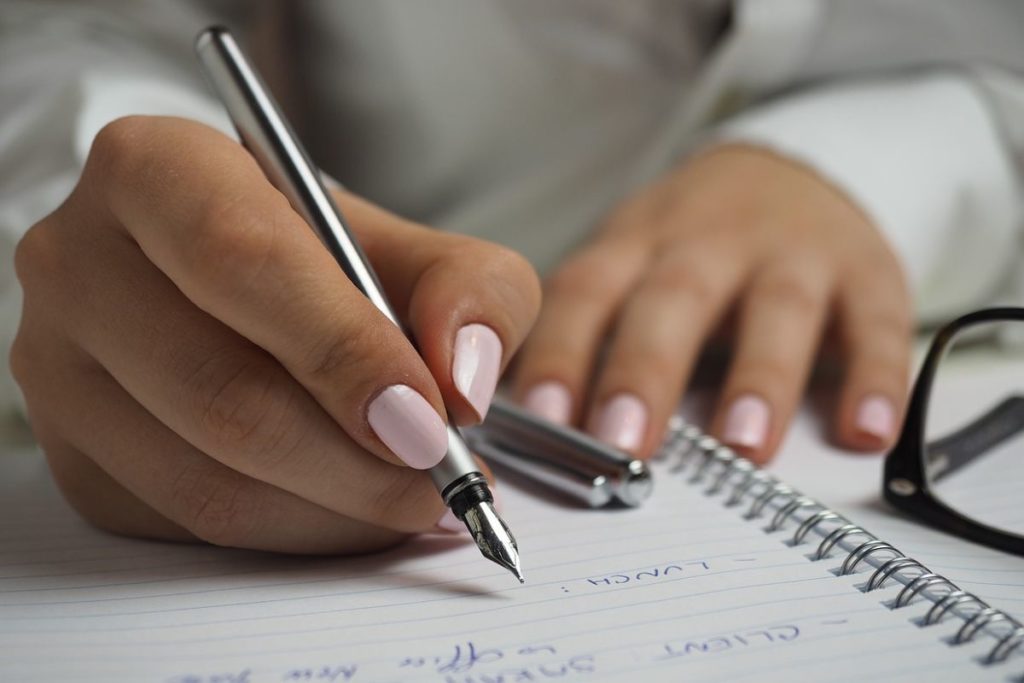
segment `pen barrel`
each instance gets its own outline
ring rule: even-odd
[[[324,186],[319,173],[264,84],[228,31],[218,26],[202,31],[196,41],[195,49],[208,79],[226,108],[242,142],[273,186],[278,189],[315,232],[354,285],[393,323],[408,334],[386,297],[378,279],[332,197]],[[430,473],[435,485],[448,502],[452,494],[445,495],[455,481],[478,482],[483,480],[479,467],[456,429],[448,427],[448,454]]]
[[[227,110],[242,142],[273,186],[283,193],[292,207],[312,228],[355,286],[360,289],[383,314],[401,328],[401,323],[387,299],[359,244],[354,238],[334,200],[323,184],[319,173],[260,77],[226,29],[215,27],[203,31],[197,39],[195,49],[209,81]]]

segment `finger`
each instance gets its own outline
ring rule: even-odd
[[[292,553],[340,553],[373,551],[400,541],[406,535],[344,517],[265,483],[247,477],[200,453],[147,413],[102,371],[94,371],[92,381],[67,382],[62,391],[44,391],[55,430],[65,436],[73,449],[85,453],[132,497],[146,501],[156,513],[196,538],[218,545]],[[139,509],[123,494],[120,501],[101,501],[102,491],[79,491],[72,490],[72,500],[88,520],[114,531],[175,538],[165,526],[137,527],[144,522],[125,524],[124,517]],[[58,479],[68,480],[73,474],[64,470],[70,454],[60,451],[49,457],[55,461]],[[394,471],[409,472],[406,468],[392,467]]]
[[[166,518],[121,485],[85,455],[62,440],[49,435],[35,423],[34,430],[38,442],[46,457],[55,481],[67,501],[82,517],[98,528],[123,536],[184,542],[199,540],[186,529]]]
[[[649,272],[632,292],[620,312],[608,354],[594,391],[588,426],[599,438],[641,457],[649,455],[661,441],[668,418],[677,405],[694,362],[708,333],[716,324],[742,281],[745,266],[734,250],[704,242],[702,246],[683,244],[657,259]]]
[[[890,446],[895,439],[905,408],[912,354],[912,320],[909,293],[897,263],[887,253],[861,262],[872,266],[860,268],[851,275],[837,293],[837,307],[839,331],[845,358],[845,374],[835,417],[835,437],[841,445],[858,450],[877,451]]]
[[[535,321],[540,303],[540,286],[534,270],[524,258],[512,250],[461,235],[434,233],[428,241],[416,237],[425,229],[406,222],[355,196],[339,192],[334,193],[388,292],[389,299],[408,322],[422,356],[433,375],[449,410],[460,425],[483,420],[500,376]]]
[[[200,124],[169,118],[139,117],[109,124],[96,138],[77,196],[102,196],[117,223],[192,302],[276,357],[355,441],[384,458],[389,449],[411,467],[428,468],[438,463],[448,449],[443,404],[433,378],[411,344],[348,279],[310,229],[266,179],[246,151],[234,141]]]
[[[797,252],[753,275],[742,305],[738,328],[738,341],[716,414],[712,422],[714,432],[726,443],[758,462],[766,461],[777,447],[795,410],[818,348],[828,308],[832,283],[829,265],[817,253]]]
[[[642,242],[625,239],[605,239],[585,248],[571,257],[546,282],[544,303],[537,322],[521,352],[515,380],[515,396],[531,411],[554,422],[578,423],[582,415],[589,377],[595,364],[603,340],[622,301],[638,279],[650,257],[650,248]]]
[[[95,360],[143,407],[196,449],[237,472],[353,519],[405,532],[425,530],[443,513],[441,500],[426,474],[385,462],[362,449],[271,356],[190,303],[183,295],[125,240],[110,240],[93,246],[90,256],[99,267],[71,294],[79,298],[61,302],[57,307],[68,312],[62,324],[74,329],[76,342]],[[87,441],[76,445],[92,455]]]

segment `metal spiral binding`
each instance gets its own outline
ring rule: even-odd
[[[879,552],[890,551],[901,557],[904,556],[899,550],[887,542],[877,539],[872,536],[872,540],[865,541],[852,550],[844,560],[840,569],[839,575],[843,576],[851,574],[855,571],[860,562],[864,560],[871,555]]]
[[[902,571],[907,568],[916,566],[923,570],[923,574],[928,574],[929,570],[915,559],[904,557],[897,557],[889,560],[875,570],[869,579],[865,588],[865,592],[870,592],[879,588],[897,571]]]
[[[1024,643],[1024,627],[1018,626],[999,640],[986,657],[985,661],[989,664],[996,663],[1004,661],[1012,652]]]
[[[990,632],[997,640],[984,659],[985,664],[1001,663],[1024,645],[1024,624],[972,594],[965,591],[943,576],[933,573],[921,563],[837,513],[773,477],[679,416],[670,419],[667,437],[657,458],[675,460],[669,471],[682,472],[696,456],[700,461],[688,481],[697,485],[718,466],[718,472],[703,493],[712,496],[726,491],[724,506],[736,507],[749,497],[753,500],[743,518],[759,519],[772,502],[782,498],[765,532],[779,531],[801,508],[820,508],[800,523],[789,540],[792,546],[800,545],[815,528],[826,522],[842,523],[822,538],[811,558],[814,562],[828,558],[831,552],[850,536],[863,535],[867,538],[846,553],[838,573],[841,577],[854,573],[859,565],[873,555],[885,552],[895,555],[877,566],[864,587],[865,593],[881,588],[888,579],[899,576],[904,585],[891,605],[893,609],[901,609],[911,604],[918,595],[941,585],[949,589],[941,598],[929,597],[933,604],[920,622],[921,628],[939,624],[949,612],[964,620],[950,642],[954,645],[967,643],[993,623],[1006,622],[1012,627],[1004,634]],[[908,581],[907,570],[917,567],[921,573]],[[965,616],[962,607],[976,604],[977,610]]]
[[[816,501],[805,496],[800,496],[793,499],[777,511],[771,522],[765,529],[766,532],[771,533],[779,530],[789,517],[793,515],[798,510],[802,508],[817,505]]]
[[[814,559],[819,561],[827,558],[833,547],[838,544],[841,540],[851,535],[864,534],[875,538],[871,534],[856,524],[848,523],[830,532],[822,541],[815,552]]]
[[[919,592],[927,587],[943,583],[955,590],[956,586],[942,576],[929,572],[925,572],[903,587],[894,602],[893,608],[898,609],[908,605]]]
[[[755,470],[754,465],[747,460],[739,456],[731,449],[725,446],[719,446],[717,457],[723,466],[711,485],[704,491],[705,495],[712,496],[717,495],[722,489],[735,472],[740,472],[747,473]]]
[[[745,516],[745,519],[758,519],[769,502],[778,496],[783,496],[792,498],[798,495],[796,491],[787,485],[776,480],[766,487],[766,490],[756,498]]]
[[[978,604],[980,609],[983,609],[989,605],[977,597],[958,588],[945,596],[931,607],[923,620],[923,625],[928,626],[940,623],[943,617],[947,611],[957,605],[972,602]]]
[[[985,607],[965,621],[953,638],[953,644],[962,644],[971,640],[978,631],[987,624],[997,621],[1015,621],[1002,611],[989,607]]]
[[[795,546],[801,544],[806,536],[816,526],[822,522],[841,519],[846,520],[842,516],[828,509],[824,509],[816,513],[803,522],[797,529],[793,535],[791,543]]]
[[[752,466],[743,481],[734,488],[732,494],[725,500],[725,507],[733,507],[739,504],[756,483],[767,483],[769,479],[768,475],[763,471]]]
[[[703,480],[704,476],[715,461],[715,457],[719,450],[720,446],[719,442],[711,436],[703,436],[695,442],[696,453],[702,460],[689,479],[690,483],[698,483]]]

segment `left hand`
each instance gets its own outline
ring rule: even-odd
[[[835,417],[836,440],[845,447],[874,451],[891,443],[904,408],[911,348],[911,304],[898,260],[878,230],[843,194],[805,167],[751,146],[725,145],[698,155],[619,206],[596,236],[558,268],[546,283],[543,311],[521,354],[515,393],[529,408],[554,420],[584,425],[600,437],[639,456],[649,456],[661,441],[667,419],[676,407],[704,341],[734,304],[738,315],[734,354],[712,424],[712,432],[756,461],[766,461],[777,448],[796,409],[828,321],[833,318],[843,351],[845,371]]]

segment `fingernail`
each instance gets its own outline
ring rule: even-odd
[[[498,336],[490,327],[480,324],[470,324],[461,328],[456,335],[452,375],[456,388],[474,409],[481,420],[485,417],[493,397],[499,376],[502,353],[502,345]]]
[[[369,405],[367,418],[371,427],[384,444],[409,466],[418,469],[427,469],[439,463],[447,451],[447,429],[437,412],[425,398],[409,386],[397,384],[387,387]]]
[[[602,440],[624,450],[637,450],[642,444],[647,424],[647,410],[643,402],[635,395],[623,393],[615,396],[604,405],[597,421],[595,433]]]
[[[445,512],[438,521],[436,525],[440,530],[451,533],[463,533],[468,531],[464,523],[458,519],[452,510],[446,508]]]
[[[895,429],[895,411],[890,400],[880,395],[870,395],[862,400],[857,411],[855,423],[858,430],[884,441],[889,441]]]
[[[764,400],[754,395],[745,395],[735,400],[730,408],[726,418],[723,434],[723,441],[730,445],[756,449],[763,447],[767,439],[770,422],[770,408]]]
[[[537,384],[528,391],[523,400],[523,405],[526,410],[538,416],[558,424],[568,424],[571,414],[571,396],[567,387],[559,381],[546,381]]]

